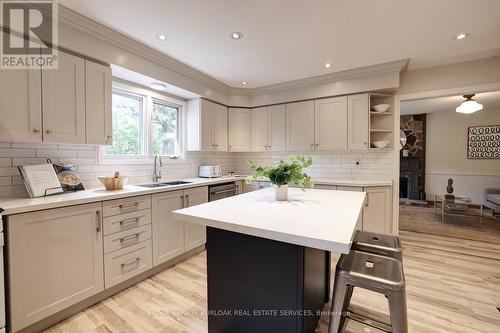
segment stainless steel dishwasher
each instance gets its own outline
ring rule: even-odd
[[[209,201],[213,201],[236,195],[238,194],[237,189],[236,183],[234,182],[230,182],[232,183],[227,183],[209,186]]]

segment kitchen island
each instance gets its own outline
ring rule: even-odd
[[[314,332],[322,310],[329,297],[330,265],[330,251],[348,253],[354,232],[359,224],[366,194],[362,192],[350,192],[342,191],[290,189],[289,201],[274,201],[274,189],[269,188],[179,210],[173,213],[183,221],[207,226],[208,323],[208,333],[241,332]]]

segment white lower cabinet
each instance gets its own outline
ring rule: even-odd
[[[186,252],[197,247],[206,243],[206,227],[201,225],[190,223],[184,222],[184,248]],[[188,189],[184,191],[185,201],[185,207],[189,207],[208,202],[208,187],[202,187],[200,188],[196,188]]]
[[[385,186],[379,187],[367,187],[363,190],[368,194],[363,212],[363,230],[373,232],[385,234],[392,234],[392,194],[391,187]]]
[[[146,271],[152,267],[152,256],[151,239],[105,254],[104,258],[105,274],[105,284],[106,288],[111,287],[132,277]]]
[[[172,211],[186,207],[197,205],[208,201],[208,186],[189,189],[155,194],[152,197],[153,255],[153,265],[155,266],[174,258],[193,248],[204,244],[206,240],[205,227],[192,224],[185,223],[177,219],[172,215]]]
[[[9,216],[9,243],[9,269],[11,330],[15,332],[104,290],[102,219],[102,203],[96,203]]]
[[[389,234],[393,233],[392,222],[392,191],[391,186],[364,187],[354,186],[347,186],[323,185],[319,184],[314,186],[315,189],[320,189],[346,191],[355,191],[359,192],[364,191],[367,195],[365,205],[363,208],[362,215],[357,224],[357,229],[384,234]]]
[[[183,208],[184,206],[184,191],[180,190],[178,191],[166,192],[152,195],[152,202],[153,260],[153,266],[158,265],[184,253],[184,223],[178,220],[172,215],[172,211]]]

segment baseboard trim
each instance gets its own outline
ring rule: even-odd
[[[54,325],[75,314],[82,311],[87,308],[98,303],[103,300],[132,286],[176,264],[204,251],[206,245],[202,245],[179,256],[157,266],[130,279],[103,291],[63,310],[18,331],[15,333],[34,333],[39,332]],[[8,332],[12,332],[12,330],[8,328]]]

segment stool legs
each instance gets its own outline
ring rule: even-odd
[[[388,299],[390,314],[392,328],[394,333],[408,333],[407,320],[406,297],[405,288],[402,289],[404,290],[396,292],[392,292],[388,294]]]
[[[332,300],[331,315],[330,313],[329,333],[338,333],[340,329],[340,325],[342,321],[342,316],[341,316],[347,291],[347,282],[345,278],[341,275],[336,274],[333,297]]]

